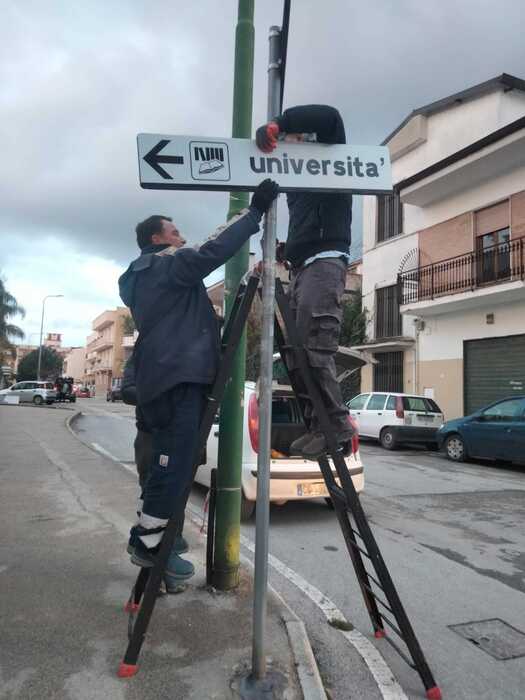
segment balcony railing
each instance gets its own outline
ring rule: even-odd
[[[499,244],[411,270],[398,275],[398,291],[401,306],[434,299],[448,295],[472,291],[491,285],[525,279],[525,238]]]

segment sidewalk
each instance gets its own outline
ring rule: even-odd
[[[0,406],[0,468],[2,475],[0,522],[0,617],[2,624],[0,667],[0,698],[28,700],[225,700],[238,697],[238,677],[251,664],[252,572],[243,569],[239,590],[227,594],[210,591],[205,587],[205,538],[188,518],[185,532],[191,551],[187,556],[195,564],[196,574],[183,594],[159,598],[139,660],[139,672],[133,679],[118,679],[116,673],[127,644],[127,615],[122,611],[138,571],[129,561],[125,548],[138,494],[134,476],[80,443],[67,429],[65,423],[75,412],[32,407]],[[267,647],[272,669],[283,675],[283,686],[278,696],[286,700],[321,698],[311,681],[315,669],[308,658],[309,646],[301,652],[301,625],[279,599],[270,594],[267,625]],[[313,690],[298,681],[301,674]]]

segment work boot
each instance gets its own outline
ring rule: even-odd
[[[182,558],[172,550],[172,551],[168,560],[164,577],[165,586],[168,593],[178,593],[184,591],[184,582],[193,576],[195,572],[194,567],[192,563]]]
[[[313,434],[312,439],[301,449],[301,455],[306,459],[315,460],[326,454],[328,448],[325,436],[322,432],[317,432]],[[338,444],[342,444],[350,442],[354,434],[354,431],[350,429],[346,429],[339,432],[337,436],[337,440]]]
[[[315,434],[311,432],[307,432],[292,442],[289,449],[291,455],[296,454],[301,454],[304,446],[308,444]]]

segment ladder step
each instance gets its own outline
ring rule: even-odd
[[[394,614],[391,608],[373,591],[373,589],[363,582],[362,583],[362,584],[370,593],[375,599],[378,602],[386,609],[391,613]]]
[[[351,540],[348,540],[349,544],[354,548],[358,550],[360,553],[366,557],[371,560],[371,557],[368,552],[363,549],[356,544],[356,543]]]
[[[342,503],[348,509],[348,503],[346,495],[343,489],[337,485],[334,484],[327,487],[331,497]]]

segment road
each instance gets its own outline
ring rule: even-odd
[[[522,699],[525,682],[525,637],[514,633],[510,653],[516,657],[500,661],[450,628],[455,625],[496,618],[525,633],[525,469],[499,465],[450,463],[439,454],[416,450],[386,451],[376,444],[361,442],[361,455],[365,468],[365,490],[361,499],[383,554],[428,661],[446,698],[499,700]],[[358,630],[370,636],[370,623],[333,513],[320,501],[290,503],[271,509],[270,552],[331,599]],[[98,399],[81,400],[78,407],[86,414],[78,424],[83,441],[94,443],[125,464],[133,465],[132,440],[135,432],[132,411],[121,403],[107,404]],[[302,611],[322,671],[328,679],[337,675],[337,664],[344,664],[344,639],[338,651],[327,658],[317,616],[313,615],[298,588],[273,570],[270,582],[297,611]],[[383,640],[376,643],[406,694],[411,698],[422,697],[422,687],[418,677]],[[203,489],[195,488],[190,499],[193,508],[201,507],[203,499]],[[241,534],[254,541],[254,523],[244,524]]]

